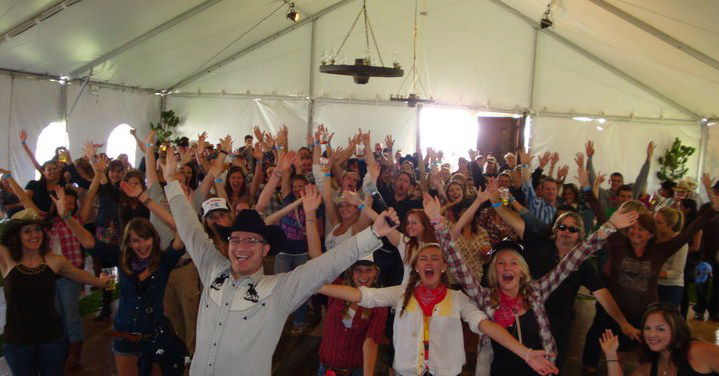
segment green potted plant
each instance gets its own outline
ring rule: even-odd
[[[162,111],[160,121],[156,123],[150,123],[150,128],[155,131],[158,144],[170,141],[177,141],[170,138],[173,134],[173,130],[178,126],[180,118],[176,116],[173,110],[169,110],[167,111]]]
[[[658,161],[660,165],[660,169],[657,173],[657,177],[662,181],[666,181],[668,180],[675,181],[683,177],[688,171],[686,164],[690,156],[697,150],[693,147],[683,145],[679,138],[675,138],[672,146],[665,151],[664,154],[658,157]]]

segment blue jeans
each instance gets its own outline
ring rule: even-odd
[[[79,312],[79,301],[81,289],[81,284],[73,280],[66,278],[58,278],[56,281],[56,289],[55,300],[56,308],[62,319],[64,332],[69,343],[79,342],[84,340],[84,336],[82,323],[82,319]]]
[[[329,368],[323,363],[320,362],[317,373],[317,376],[325,376],[326,373]],[[363,368],[355,368],[357,369],[352,369],[350,375],[353,376],[363,376]]]
[[[309,258],[307,253],[301,254],[288,254],[280,253],[275,256],[275,263],[274,268],[275,274],[278,274],[291,271],[303,264],[307,262]],[[306,301],[293,313],[293,325],[303,325],[306,323],[308,306]]]
[[[64,337],[53,341],[30,345],[20,345],[4,343],[3,348],[5,358],[13,375],[18,376],[34,376],[38,375],[47,376],[52,376],[56,375],[60,376],[64,374],[64,364],[67,352],[67,347]]]
[[[660,302],[666,303],[677,309],[680,307],[682,299],[684,287],[682,286],[658,285],[658,293]]]

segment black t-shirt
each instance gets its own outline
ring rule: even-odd
[[[25,187],[26,190],[32,190],[33,194],[31,198],[32,200],[39,209],[44,212],[49,212],[51,207],[53,203],[48,191],[47,187],[44,181],[29,180]]]
[[[591,293],[604,287],[595,268],[589,260],[585,260],[576,271],[572,273],[554,290],[544,304],[551,323],[558,323],[563,322],[570,323],[574,316],[574,301],[580,286],[585,286]],[[530,229],[525,229],[523,243],[525,248],[524,257],[528,264],[533,279],[539,279],[551,271],[560,261],[558,251],[553,241],[542,234]]]

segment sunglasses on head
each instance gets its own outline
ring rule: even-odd
[[[573,226],[569,226],[562,224],[557,227],[558,230],[563,231],[567,231],[567,230],[571,233],[576,233],[580,231],[581,230],[577,227]]]

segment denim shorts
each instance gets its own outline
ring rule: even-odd
[[[123,338],[113,338],[112,345],[113,353],[117,355],[137,356],[141,355],[148,343],[147,341],[134,342]]]

